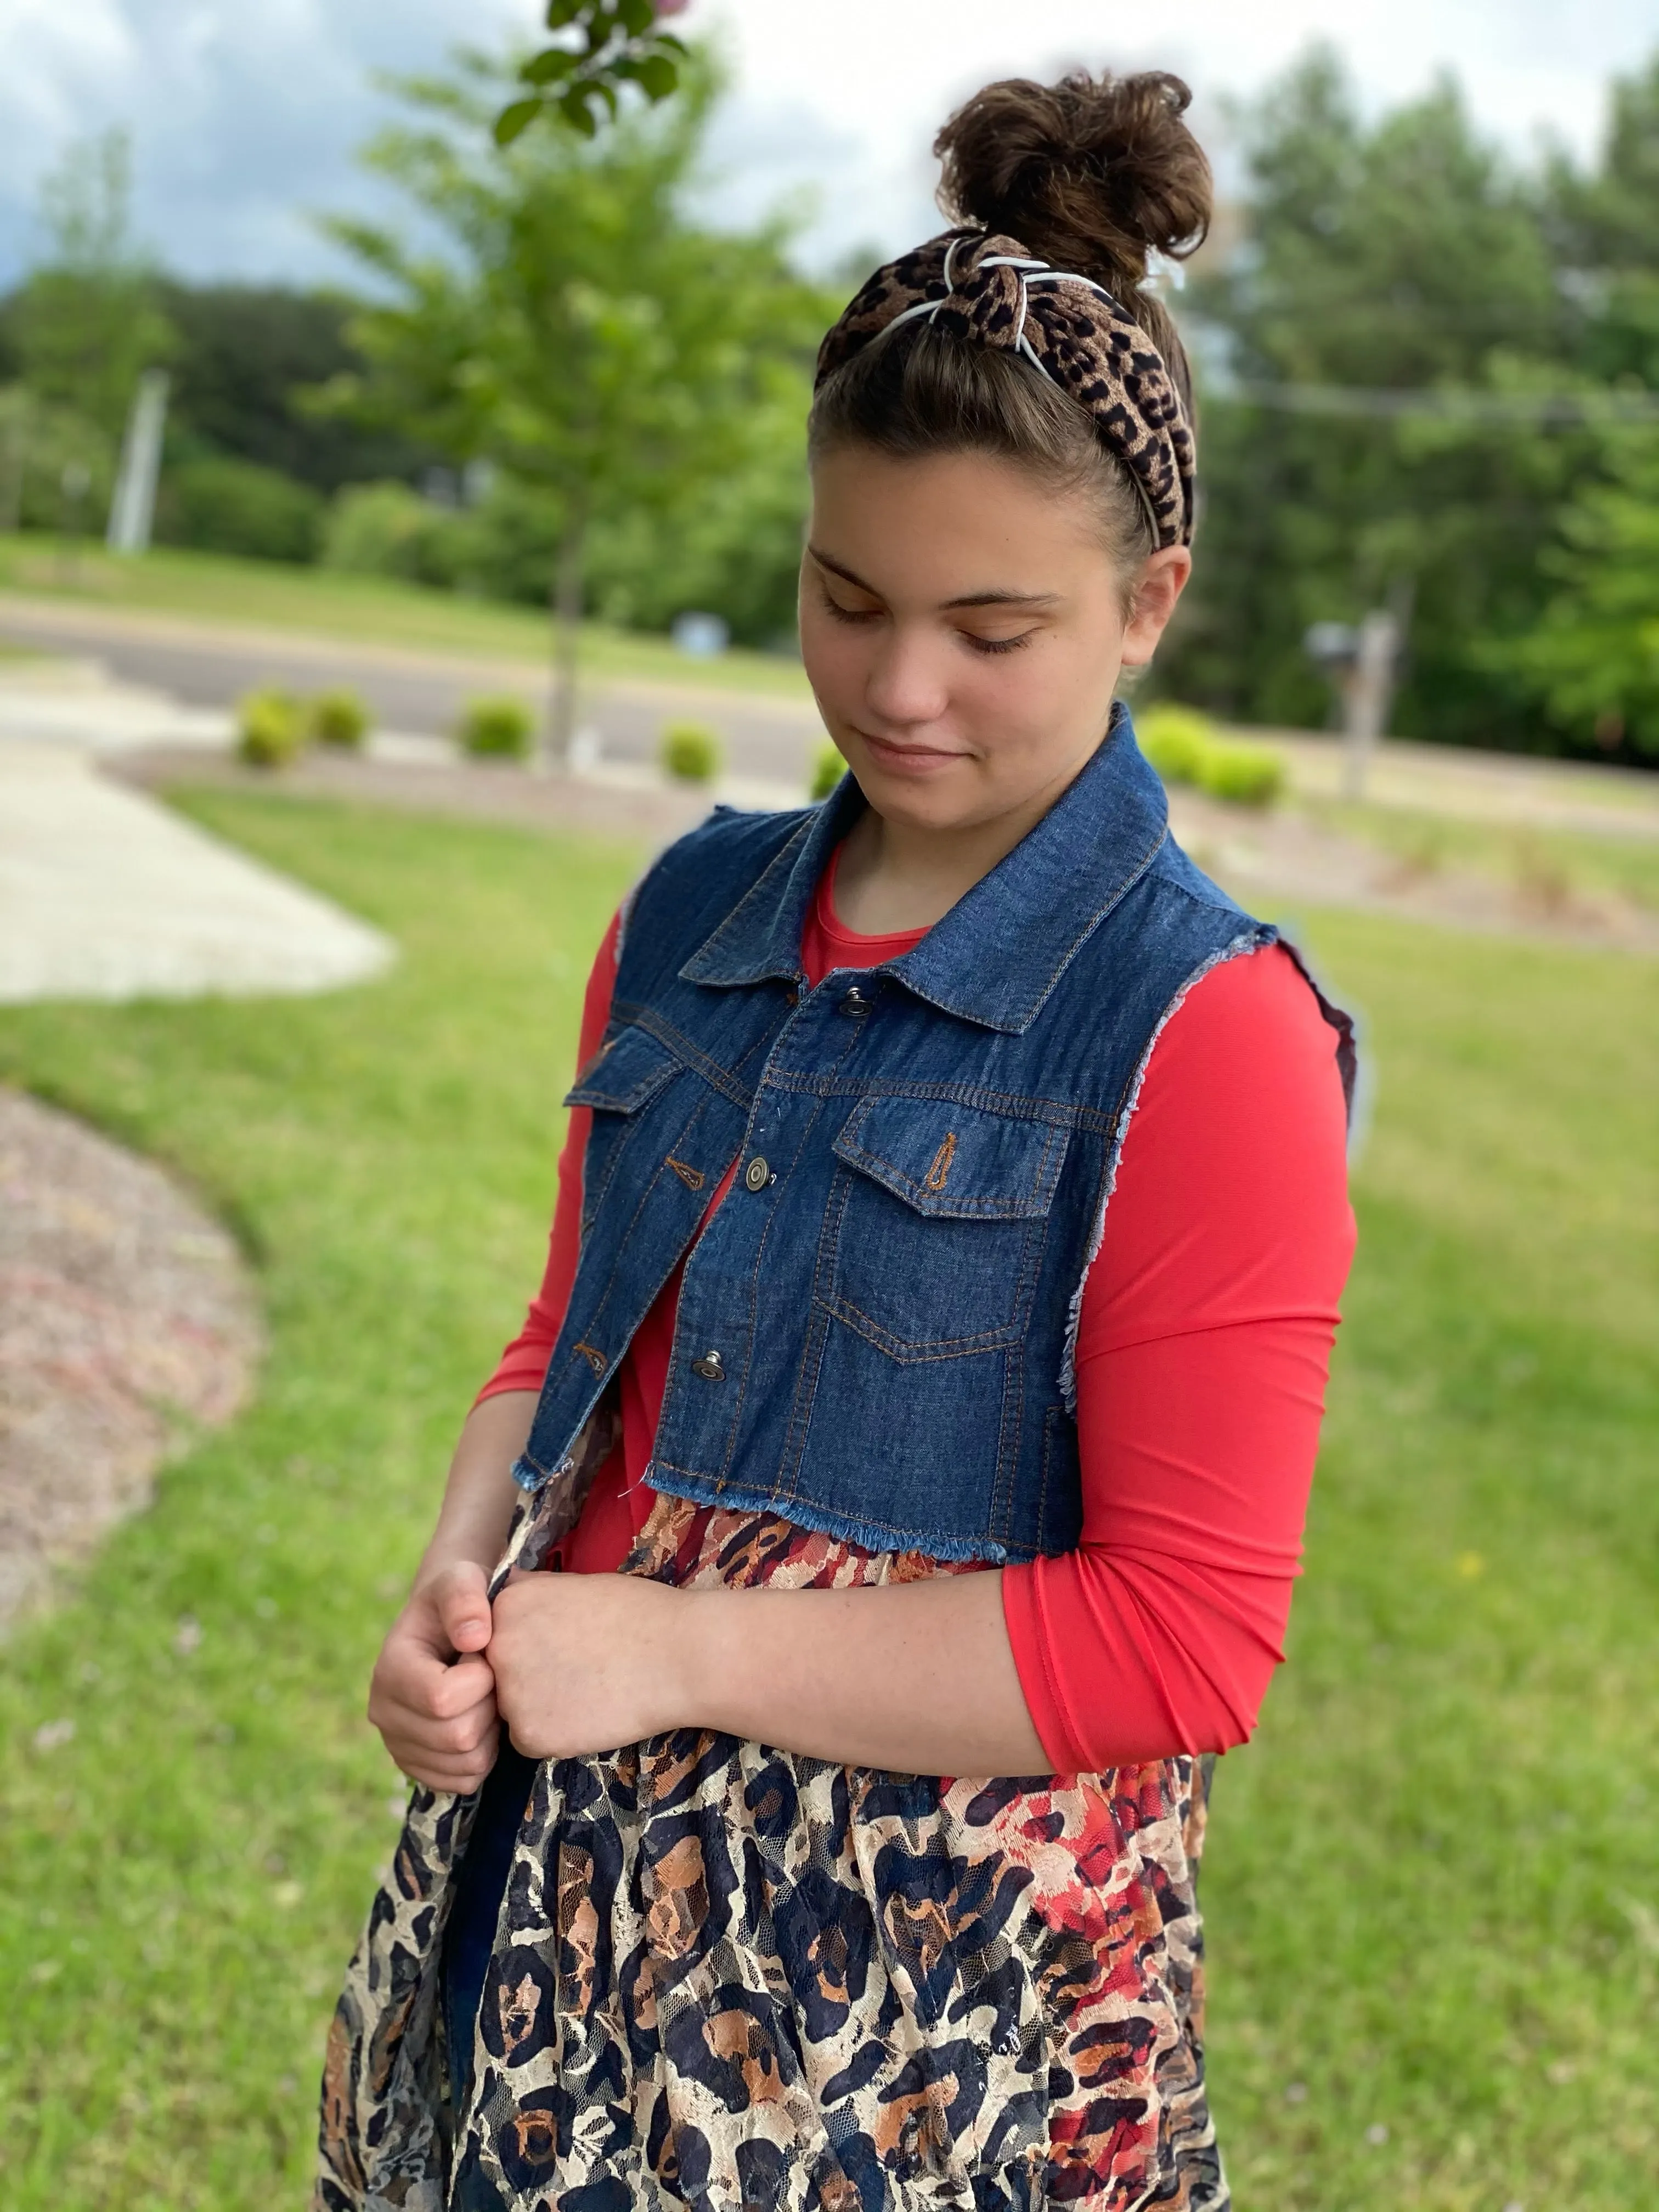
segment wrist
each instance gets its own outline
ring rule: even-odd
[[[729,1705],[731,1632],[734,1594],[727,1589],[663,1593],[675,1601],[664,1610],[665,1647],[662,1670],[674,1706],[673,1727],[724,1727],[723,1717]]]

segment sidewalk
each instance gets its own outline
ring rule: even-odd
[[[185,705],[160,689],[111,680],[97,661],[38,659],[0,663],[0,1001],[301,993],[348,986],[380,973],[396,956],[390,940],[319,896],[210,836],[161,805],[143,787],[165,776],[246,785],[586,829],[655,847],[701,820],[715,798],[752,809],[799,805],[804,794],[795,784],[743,774],[724,776],[712,789],[672,786],[641,760],[602,759],[578,776],[545,776],[463,761],[451,739],[430,733],[375,731],[362,755],[316,751],[279,779],[240,769],[233,755],[233,716],[222,708]]]
[[[43,713],[32,738],[15,691],[0,717],[0,1004],[63,998],[100,1000],[305,993],[338,988],[380,975],[396,957],[391,940],[312,892],[213,839],[145,795],[108,781],[98,772],[94,750],[63,714]],[[111,733],[118,748],[158,736],[153,723],[131,715]]]

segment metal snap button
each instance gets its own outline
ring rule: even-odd
[[[693,1372],[702,1379],[712,1382],[721,1382],[726,1378],[721,1355],[718,1349],[710,1349],[690,1363]]]
[[[757,1155],[750,1162],[745,1170],[744,1178],[747,1189],[752,1193],[757,1193],[765,1188],[772,1178],[769,1163],[763,1156]]]
[[[845,1014],[854,1018],[861,1017],[869,1012],[870,1001],[860,986],[854,985],[848,988],[840,1003],[840,1010]]]

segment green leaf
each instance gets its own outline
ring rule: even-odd
[[[520,72],[521,80],[532,84],[545,85],[569,75],[578,66],[578,57],[568,49],[550,48],[534,56],[524,64]]]
[[[651,101],[657,102],[672,94],[678,86],[679,76],[678,68],[675,61],[659,53],[650,53],[639,58],[630,73]]]
[[[591,0],[549,0],[545,15],[547,27],[556,29],[566,27],[585,12]]]
[[[497,146],[505,148],[515,141],[543,110],[544,102],[538,98],[528,98],[512,102],[496,116],[493,127],[493,137]]]
[[[588,105],[589,97],[593,88],[591,84],[585,82],[571,86],[558,100],[557,107],[563,118],[583,136],[591,138],[596,135],[597,124]]]
[[[630,37],[638,38],[649,32],[655,20],[656,10],[652,0],[618,0],[617,12]]]

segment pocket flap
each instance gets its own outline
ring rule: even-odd
[[[562,1102],[568,1106],[587,1108],[627,1115],[638,1111],[680,1071],[680,1062],[667,1048],[642,1029],[632,1025],[620,1030],[578,1073],[577,1080]]]
[[[1051,1205],[1070,1133],[1064,1127],[946,1101],[877,1096],[855,1107],[833,1146],[841,1158],[926,1216],[1008,1220],[1042,1216]]]

